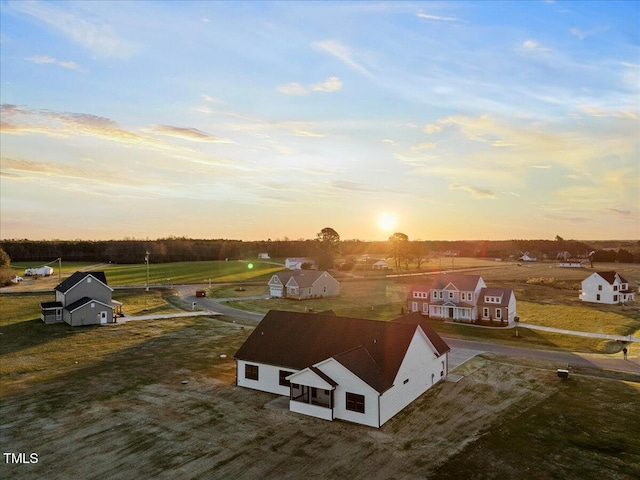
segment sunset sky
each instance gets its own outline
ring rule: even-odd
[[[324,227],[332,227],[345,239],[381,240],[398,230],[413,240],[551,238],[586,239],[640,239],[640,2],[277,2],[0,2],[1,133],[0,239],[110,239],[178,236],[251,240],[312,238]]]

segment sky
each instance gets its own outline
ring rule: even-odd
[[[404,232],[411,240],[536,239],[639,239],[640,231],[640,2],[571,1],[339,2],[0,1],[0,239],[154,239],[168,236],[249,240],[314,238],[323,227],[334,228],[343,239],[386,240],[393,232]]]

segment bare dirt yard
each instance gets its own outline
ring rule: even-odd
[[[25,464],[0,463],[0,477],[18,479],[202,478],[223,479],[289,478],[364,479],[479,478],[634,478],[640,477],[640,413],[640,377],[609,379],[574,374],[568,381],[559,380],[553,367],[545,363],[517,362],[490,356],[477,357],[456,369],[464,377],[458,382],[441,382],[381,428],[375,429],[338,421],[329,422],[288,412],[286,398],[236,387],[233,354],[249,333],[251,328],[221,320],[200,317],[181,320],[177,326],[76,368],[62,369],[55,378],[40,382],[18,372],[1,380],[12,384],[9,394],[3,387],[0,411],[0,439],[3,452],[37,453],[38,463]],[[98,328],[96,334],[127,335],[127,325]]]

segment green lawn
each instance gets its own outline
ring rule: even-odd
[[[149,264],[149,284],[160,284],[167,285],[217,282],[233,282],[262,281],[266,283],[273,273],[283,268],[273,264],[257,261],[248,262],[238,261],[212,261],[208,262],[183,262],[160,264]],[[144,285],[146,281],[146,265],[137,265],[107,265],[99,268],[105,272],[109,284],[113,286],[124,285]]]

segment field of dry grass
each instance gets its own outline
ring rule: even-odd
[[[577,373],[567,381],[559,381],[551,364],[485,355],[465,363],[455,372],[464,376],[460,383],[441,382],[378,430],[338,421],[330,422],[290,413],[284,398],[236,387],[233,355],[251,331],[249,327],[217,318],[197,317],[74,329],[65,324],[45,325],[38,319],[38,302],[51,299],[48,293],[0,297],[0,446],[4,452],[38,453],[38,464],[23,465],[0,464],[0,478],[200,478],[229,479],[322,477],[330,479],[355,478],[614,478],[640,478],[640,414],[640,379],[636,374],[604,379]],[[527,267],[508,265],[479,271],[489,285],[511,285],[534,317],[545,323],[556,312],[583,308],[572,285],[589,271],[553,271],[554,282],[529,279],[552,278],[550,265]],[[402,278],[375,282],[344,282],[347,296],[333,306],[341,316],[396,315],[411,279]],[[132,291],[121,297],[132,313],[174,309],[159,292],[146,296]],[[625,328],[638,329],[637,311],[594,306],[598,313],[591,322],[619,320],[617,314],[632,322]],[[457,335],[465,326],[441,324],[444,333]],[[534,337],[531,341],[545,347],[557,341],[552,337]],[[639,278],[636,266],[624,273],[631,282]],[[311,303],[297,302],[306,309]]]
[[[425,478],[435,473],[444,479],[459,466],[459,460],[491,441],[499,443],[489,451],[503,472],[513,472],[517,468],[534,469],[561,445],[572,445],[572,462],[557,460],[544,468],[549,477],[581,478],[583,454],[593,473],[611,478],[632,478],[640,464],[639,438],[623,435],[640,427],[637,413],[631,406],[640,402],[639,384],[629,381],[573,377],[569,383],[558,380],[552,367],[543,363],[522,365],[497,357],[475,358],[456,371],[465,376],[459,383],[440,383],[378,430],[338,421],[330,422],[290,413],[282,397],[235,387],[233,354],[250,330],[215,318],[182,319],[170,328],[71,369],[60,370],[54,378],[16,390],[2,398],[0,435],[3,451],[38,453],[37,465],[0,465],[2,478],[38,479],[43,478],[200,478],[229,479],[321,477],[331,479],[354,478]],[[527,443],[515,443],[506,460],[501,457],[505,432],[517,436],[516,425],[526,425]],[[571,408],[572,415],[562,417],[571,436],[550,428],[558,413]],[[136,334],[122,329],[128,326],[102,327],[93,332],[102,335]],[[589,413],[594,399],[604,403],[597,423],[579,412]],[[468,470],[486,468],[485,456],[476,454],[472,463],[463,462]],[[591,388],[598,388],[597,397],[590,394]],[[606,423],[607,431],[599,430]]]

